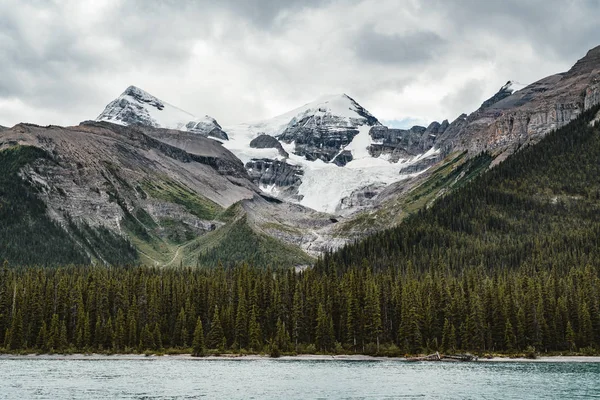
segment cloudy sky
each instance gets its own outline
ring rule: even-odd
[[[549,0],[331,0],[250,0],[148,1],[102,0],[86,1],[0,0],[0,125],[11,126],[22,121],[43,124],[73,125],[83,120],[95,118],[108,103],[132,83],[170,103],[197,115],[211,115],[224,125],[267,118],[295,108],[325,94],[348,93],[381,120],[397,126],[455,118],[463,112],[471,112],[509,79],[527,84],[548,75],[566,70],[591,47],[600,45],[600,1],[560,0],[551,5]]]

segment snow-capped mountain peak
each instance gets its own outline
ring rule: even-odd
[[[521,84],[515,81],[510,80],[502,86],[496,94],[481,104],[481,109],[489,107],[510,96],[514,93],[522,89],[528,85]]]
[[[108,104],[104,111],[98,116],[97,121],[104,121],[122,125],[141,124],[158,128],[163,128],[187,131],[226,140],[228,136],[214,118],[207,115],[200,118],[167,103],[159,99],[145,91],[135,86],[129,86],[120,96]]]
[[[500,91],[509,91],[513,93],[522,89],[528,85],[522,84],[520,83],[515,81],[509,80],[506,84],[501,87]]]
[[[383,137],[375,140],[372,135],[372,128],[384,128],[374,116],[351,97],[345,94],[323,96],[302,106],[268,120],[225,127],[231,138],[224,145],[244,162],[252,179],[265,191],[277,197],[294,201],[319,211],[336,212],[346,209],[355,209],[356,204],[347,200],[353,196],[361,197],[360,191],[368,186],[369,196],[383,189],[386,185],[409,177],[411,173],[402,173],[408,166],[437,157],[437,151],[431,149],[421,155],[401,155],[390,160],[390,155],[396,143],[384,143]],[[264,134],[276,139],[265,141]],[[395,137],[395,132],[384,136]],[[374,155],[374,145],[378,146]]]

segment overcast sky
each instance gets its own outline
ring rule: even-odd
[[[273,117],[326,94],[347,93],[382,121],[395,125],[425,124],[433,120],[453,119],[463,112],[470,113],[509,79],[528,84],[547,75],[567,70],[589,49],[600,44],[600,1],[568,0],[485,0],[362,0],[323,1],[309,0],[132,1],[118,0],[70,1],[0,0],[0,125],[11,126],[19,122],[70,125],[94,118],[129,85],[136,85],[167,102],[196,115],[211,115],[224,125]]]

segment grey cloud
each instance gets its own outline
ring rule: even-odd
[[[369,26],[358,33],[355,46],[358,57],[369,61],[389,63],[403,63],[410,64],[423,62],[433,59],[442,48],[445,42],[438,34],[430,31],[422,31],[410,32],[402,35],[398,34],[389,35],[378,33],[373,26]]]
[[[271,117],[274,102],[297,105],[325,93],[348,92],[382,119],[424,118],[433,116],[448,118],[474,109],[507,79],[521,79],[523,70],[529,70],[527,78],[541,78],[538,66],[546,66],[544,71],[559,72],[555,67],[571,65],[590,48],[600,44],[600,26],[594,17],[600,14],[600,1],[582,0],[512,0],[496,1],[474,0],[416,0],[409,6],[396,0],[220,0],[147,0],[115,1],[113,6],[102,9],[87,25],[77,25],[76,1],[55,2],[5,0],[0,2],[0,101],[18,100],[13,116],[1,111],[0,125],[8,125],[24,120],[39,123],[73,123],[96,116],[104,105],[131,83],[143,86],[156,84],[163,92],[154,94],[193,113],[209,113],[222,122]],[[408,84],[414,90],[425,86],[431,95],[416,101],[402,97]],[[194,53],[199,42],[209,46],[208,55]],[[512,47],[528,51],[521,61]],[[400,26],[406,33],[386,34]],[[467,75],[474,65],[476,76]],[[386,115],[377,115],[378,110],[385,110]]]
[[[441,102],[449,106],[447,110],[448,115],[446,118],[450,120],[454,119],[461,113],[469,113],[477,109],[483,101],[482,99],[487,96],[491,97],[494,93],[485,93],[485,82],[481,80],[473,79],[468,81],[457,91],[444,96]],[[455,110],[462,110],[457,113]],[[453,110],[456,115],[452,114]]]
[[[547,56],[572,59],[581,55],[583,49],[588,49],[597,45],[600,37],[600,26],[596,18],[600,13],[600,0],[560,0],[556,2],[545,0],[505,0],[501,1],[463,0],[450,1],[444,0],[423,0],[421,5],[423,10],[433,10],[443,16],[458,30],[466,35],[471,34],[483,33],[496,36],[505,40],[506,46],[511,46],[511,42],[522,41],[530,43],[535,50]]]

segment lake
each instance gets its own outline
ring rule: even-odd
[[[600,363],[570,362],[533,363],[525,362],[434,363],[388,361],[375,361],[245,360],[190,360],[161,357],[122,359],[91,358],[87,359],[73,359],[20,357],[0,359],[0,399],[192,399],[196,398],[249,399],[475,399],[537,399],[600,398]]]

